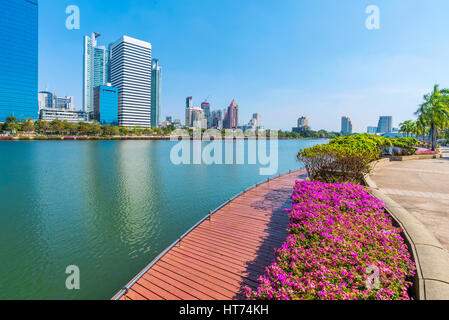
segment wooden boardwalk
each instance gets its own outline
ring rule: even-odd
[[[243,290],[245,286],[257,288],[257,280],[274,258],[274,248],[280,247],[287,237],[288,216],[283,209],[291,206],[290,198],[295,180],[307,177],[305,171],[301,170],[281,176],[244,192],[221,207],[212,214],[211,219],[205,218],[193,228],[178,242],[169,247],[132,280],[128,285],[114,296],[114,300],[218,300],[244,299]]]

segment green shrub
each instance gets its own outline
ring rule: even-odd
[[[400,138],[390,139],[392,142],[393,146],[400,147],[411,147],[419,145],[419,140],[413,137],[402,137]]]
[[[330,141],[329,144],[334,145],[345,145],[354,148],[362,150],[367,150],[371,152],[378,152],[378,157],[382,157],[392,145],[391,139],[380,136],[369,134],[359,134],[355,135],[335,138]]]
[[[403,137],[399,138],[391,139],[393,147],[393,155],[398,156],[402,156],[413,155],[416,153],[416,149],[413,147],[418,146],[419,142],[416,138],[410,137]]]
[[[312,181],[319,181],[331,183],[350,182],[359,183],[363,180],[363,176],[369,173],[371,168],[369,163],[379,158],[379,148],[374,147],[369,143],[366,144],[362,143],[347,144],[341,143],[331,143],[326,145],[318,145],[300,151],[297,156],[298,160],[303,162],[308,173],[309,177]]]
[[[377,160],[386,155],[393,153],[393,155],[410,155],[415,154],[416,150],[414,147],[419,143],[416,138],[408,137],[392,139],[380,136],[369,134],[360,134],[348,136],[338,137],[331,140],[328,145],[320,145],[300,151],[297,156],[298,160],[303,162],[309,174],[310,179],[330,183],[348,182],[361,183],[364,175],[369,173],[371,169],[370,162]]]

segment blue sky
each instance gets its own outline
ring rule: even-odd
[[[395,127],[403,120],[411,119],[424,94],[436,83],[449,88],[449,0],[278,0],[124,0],[118,1],[96,0],[40,0],[39,27],[39,88],[53,91],[60,95],[74,95],[77,108],[82,107],[82,70],[83,36],[95,31],[102,33],[98,43],[106,45],[125,35],[151,42],[153,46],[153,57],[159,58],[163,71],[162,120],[167,114],[184,121],[185,96],[193,96],[195,106],[207,98],[214,109],[223,109],[235,98],[240,107],[239,122],[248,122],[253,112],[260,112],[263,125],[269,128],[291,129],[300,115],[308,116],[312,129],[340,130],[340,116],[351,116],[356,131],[363,133],[368,125],[376,125],[379,115],[392,115]],[[65,26],[66,15],[65,10],[68,5],[77,5],[80,9],[81,30],[68,30]],[[368,5],[377,5],[380,9],[380,30],[368,30],[365,26],[366,15],[365,10]]]

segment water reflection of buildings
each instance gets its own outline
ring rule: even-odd
[[[146,141],[110,141],[98,143],[94,142],[87,144],[82,156],[84,170],[82,187],[83,193],[83,205],[86,224],[91,234],[105,234],[104,229],[113,230],[116,234],[108,234],[111,238],[107,240],[112,242],[119,246],[126,244],[128,252],[147,251],[152,244],[144,240],[157,238],[160,231],[160,224],[158,208],[156,208],[160,191],[158,177],[155,173],[158,166],[158,160],[152,156],[154,147],[153,143]]]
[[[158,158],[155,152],[156,147],[155,143],[146,141],[122,141],[117,143],[116,153],[117,165],[117,183],[116,188],[118,191],[117,197],[118,209],[117,213],[119,217],[117,226],[120,230],[122,241],[138,245],[139,250],[149,250],[152,244],[145,241],[147,238],[158,239],[161,229],[160,210],[159,206],[161,195],[161,182],[157,173],[159,170],[159,165]]]

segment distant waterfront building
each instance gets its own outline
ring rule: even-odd
[[[186,127],[194,128],[207,128],[207,121],[204,115],[204,110],[200,108],[194,107],[190,107],[192,108],[186,108],[186,120],[185,118]]]
[[[186,98],[185,121],[185,126],[188,127],[192,128],[196,128],[200,127],[201,128],[206,129],[208,125],[207,120],[205,114],[205,110],[202,108],[194,107],[193,104],[193,98],[190,96]],[[206,107],[203,103],[202,106]]]
[[[97,86],[94,90],[94,119],[101,124],[114,125],[118,125],[118,88],[113,87],[109,85],[103,85]]]
[[[201,103],[201,108],[204,112],[204,116],[206,120],[207,124],[207,128],[211,128],[212,126],[212,121],[210,109],[210,103],[205,100],[205,101]]]
[[[301,116],[300,118],[299,116],[297,123],[297,127],[292,128],[292,132],[300,133],[304,131],[307,128],[309,128],[309,120],[307,117],[303,116]]]
[[[377,130],[378,128],[374,126],[368,126],[367,129],[367,133],[372,134],[376,134],[377,132]]]
[[[160,117],[161,99],[161,92],[162,70],[159,64],[159,59],[153,59],[152,68],[152,77],[151,81],[152,86],[151,93],[151,126],[156,128],[159,124]]]
[[[344,116],[342,117],[341,118],[341,133],[346,134],[352,134],[353,132],[353,125],[351,119],[348,117]]]
[[[226,129],[233,129],[238,127],[238,113],[239,109],[237,104],[235,100],[233,99],[230,105],[227,109],[223,121],[223,128]]]
[[[254,113],[252,119],[249,121],[256,127],[260,127],[261,125],[261,118],[259,113]]]
[[[1,38],[0,61],[0,122],[4,122],[8,116],[13,116],[21,120],[28,118],[37,119],[38,115],[38,0],[0,0],[0,29],[2,34]]]
[[[74,110],[74,97],[72,96],[60,97],[53,93],[48,91],[40,91],[38,94],[38,104],[39,110],[45,108],[52,108],[61,109]]]
[[[185,126],[187,127],[191,127],[192,121],[192,108],[186,108],[185,111]]]
[[[186,98],[186,108],[192,108],[193,106],[193,98],[190,96]]]
[[[181,128],[182,126],[181,120],[180,119],[176,119],[171,123],[177,128]]]
[[[166,120],[158,124],[158,127],[163,129],[168,127],[172,125],[172,122]]]
[[[152,72],[151,59],[151,53],[152,47],[150,43],[126,36],[122,36],[118,41],[111,45],[111,80],[112,86],[118,88],[118,94],[119,98],[118,105],[118,117],[119,125],[130,127],[138,126],[146,128],[151,127],[151,76]]]
[[[59,97],[55,95],[55,108],[71,110],[75,109],[74,108],[74,98],[73,96]]]
[[[57,119],[63,121],[67,121],[72,123],[85,122],[89,121],[88,116],[84,111],[78,110],[59,109],[55,108],[43,108],[39,110],[39,119],[50,122]]]
[[[377,133],[391,133],[392,131],[392,116],[380,116],[377,129]]]
[[[54,98],[53,93],[52,93],[48,91],[40,91],[38,94],[38,104],[39,110],[43,108],[54,108]]]
[[[205,129],[207,128],[207,119],[206,119],[204,110],[200,108],[194,108],[194,111],[192,115],[192,127],[195,127]]]
[[[211,115],[212,121],[212,127],[221,130],[223,127],[223,114],[222,110],[214,110]]]
[[[254,113],[248,124],[241,126],[241,128],[243,131],[250,130],[255,130],[262,129],[261,125],[260,124],[260,114],[258,113]]]
[[[307,117],[301,116],[303,117],[298,118],[297,127],[299,128],[308,127],[309,125],[309,121]]]
[[[405,137],[406,135],[405,133],[399,132],[392,132],[388,133],[384,133],[380,135],[383,137],[390,138],[396,138]]]
[[[83,70],[83,109],[89,116],[93,116],[94,108],[94,89],[99,86],[110,82],[110,51],[104,46],[97,46],[97,39],[101,34],[93,32],[90,36],[84,36]]]

